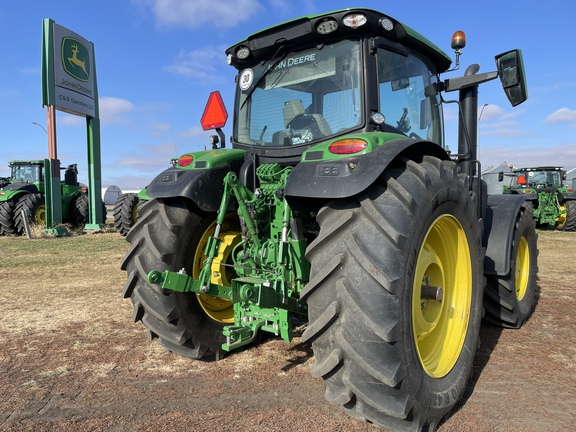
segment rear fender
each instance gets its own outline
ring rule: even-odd
[[[563,191],[559,191],[558,194],[558,198],[560,202],[563,202],[567,200],[575,200],[576,198],[576,193],[574,190],[570,189],[570,190]]]
[[[223,178],[231,171],[238,173],[243,160],[244,151],[237,151],[233,156],[237,159],[232,159],[229,154],[221,157],[227,157],[224,163],[218,163],[218,154],[214,150],[214,157],[205,155],[211,152],[202,152],[193,168],[185,169],[175,166],[168,168],[157,176],[146,188],[146,195],[150,198],[161,198],[182,197],[192,200],[201,210],[209,212],[217,211],[220,205],[224,188]],[[197,162],[205,162],[207,158],[211,158],[208,164],[201,164]],[[232,153],[235,150],[227,150]]]
[[[331,160],[303,161],[293,169],[288,179],[285,190],[285,195],[292,208],[298,210],[316,210],[310,207],[318,207],[324,202],[331,199],[351,197],[365,190],[374,183],[392,161],[400,154],[413,155],[431,155],[444,160],[449,160],[449,155],[438,145],[429,141],[405,138],[390,141],[366,154]]]
[[[525,197],[521,195],[489,195],[487,202],[487,207],[485,217],[483,239],[483,244],[486,248],[486,252],[484,262],[484,273],[490,275],[506,276],[510,271],[512,244],[517,216],[523,204],[526,203]]]
[[[34,184],[22,183],[15,183],[8,185],[0,191],[0,201],[7,201],[21,194],[38,193],[38,188]]]

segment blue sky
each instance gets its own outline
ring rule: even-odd
[[[200,119],[210,91],[220,90],[231,115],[235,70],[226,64],[225,49],[258,30],[298,16],[354,6],[370,7],[386,13],[419,31],[453,57],[449,41],[454,31],[463,30],[467,36],[467,45],[461,57],[461,71],[446,74],[445,78],[461,75],[468,65],[479,62],[482,72],[495,70],[494,55],[513,48],[522,48],[529,89],[529,101],[515,108],[510,106],[498,82],[494,81],[480,87],[480,109],[485,104],[479,124],[479,155],[483,169],[504,162],[518,166],[541,165],[562,165],[568,169],[576,168],[576,57],[574,53],[576,4],[571,0],[553,0],[535,7],[519,0],[508,1],[458,2],[439,0],[435,2],[270,0],[124,0],[74,1],[21,0],[17,2],[2,2],[0,8],[0,176],[8,175],[8,160],[47,158],[47,134],[35,122],[46,127],[46,112],[41,103],[41,31],[43,18],[50,18],[94,43],[101,119],[102,185],[116,185],[122,188],[141,188],[168,166],[170,159],[188,151],[202,150],[208,143],[209,132],[201,131]],[[57,112],[57,140],[58,156],[62,164],[78,163],[80,181],[88,182],[85,118]],[[451,104],[445,107],[446,139],[451,149],[456,151],[456,112]],[[231,118],[223,131],[230,137]]]

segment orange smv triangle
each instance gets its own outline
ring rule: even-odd
[[[205,109],[201,118],[201,125],[203,130],[207,130],[221,128],[225,126],[228,116],[226,109],[219,91],[215,91],[210,94]]]
[[[527,183],[526,178],[522,175],[520,175],[517,180],[517,184],[525,185]]]

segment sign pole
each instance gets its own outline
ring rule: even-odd
[[[102,203],[100,195],[101,187],[101,180],[100,175],[101,171],[100,138],[99,118],[87,117],[87,130],[88,152],[88,171],[89,211],[89,223],[85,225],[85,230],[99,230],[105,226],[102,222],[105,218],[103,212]]]
[[[45,174],[45,194],[46,216],[46,231],[51,231],[56,235],[67,234],[66,228],[62,226],[62,205],[60,173],[60,164],[57,156],[56,133],[56,115],[54,106],[47,106],[47,121],[48,143],[48,157],[45,161],[44,176]]]

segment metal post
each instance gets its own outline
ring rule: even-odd
[[[57,156],[56,123],[55,106],[47,105],[47,112],[48,152],[48,159],[45,159],[45,194],[46,216],[46,230],[52,232],[56,235],[66,234],[67,230],[62,225],[62,203],[60,173],[60,165]]]

